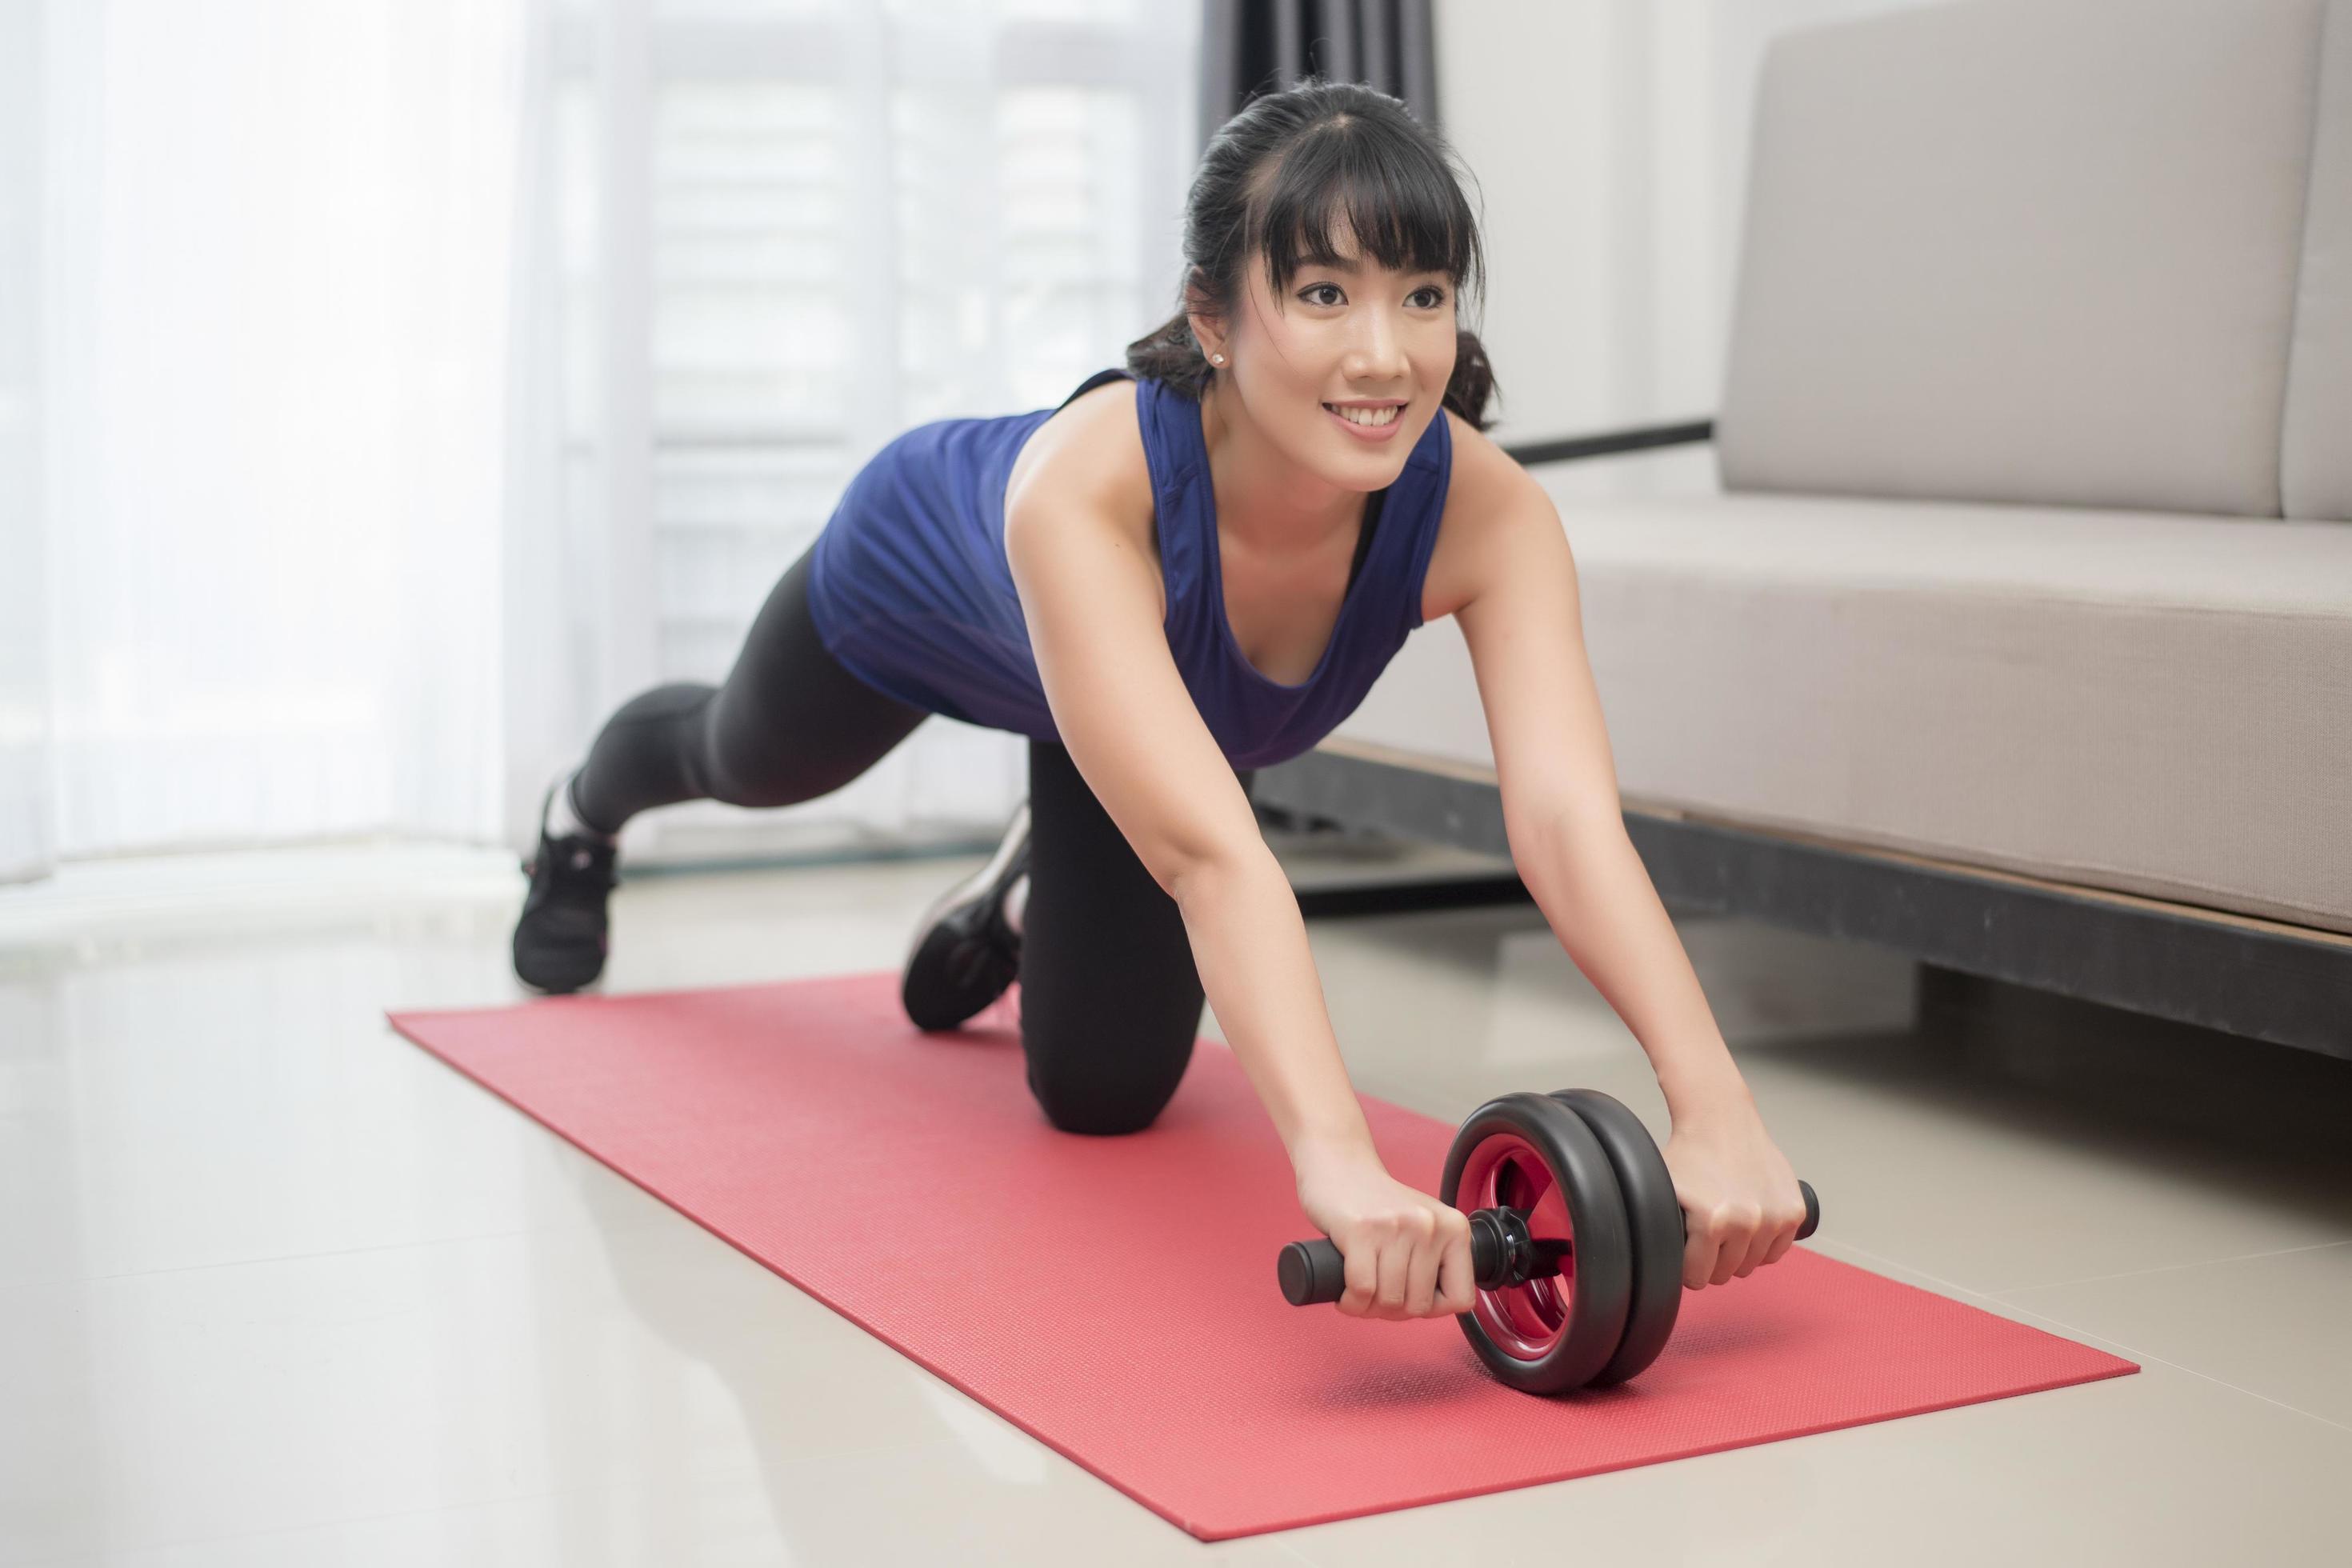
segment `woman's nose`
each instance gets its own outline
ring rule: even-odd
[[[1376,309],[1362,313],[1351,347],[1350,374],[1368,381],[1402,373],[1402,337],[1385,311]]]

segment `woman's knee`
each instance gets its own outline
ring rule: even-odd
[[[1190,1059],[1192,1042],[1188,1036],[1180,1050],[1162,1049],[1123,1059],[1108,1059],[1101,1038],[1090,1042],[1094,1049],[1051,1051],[1029,1047],[1029,1082],[1032,1093],[1051,1125],[1063,1131],[1097,1136],[1124,1135],[1142,1131],[1153,1123],[1173,1096]]]
[[[1153,1123],[1172,1095],[1144,1097],[1116,1094],[1107,1096],[1057,1087],[1035,1089],[1034,1095],[1048,1122],[1061,1131],[1094,1136],[1122,1136],[1143,1131]]]

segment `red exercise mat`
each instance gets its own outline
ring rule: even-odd
[[[1227,1047],[1202,1039],[1178,1093],[1152,1128],[1125,1138],[1066,1134],[1047,1124],[1027,1091],[1019,1039],[988,1014],[957,1035],[922,1036],[904,1017],[892,972],[667,994],[551,997],[496,1009],[394,1014],[398,1031],[1014,1424],[1202,1541],[1219,1540],[1583,1476],[2119,1375],[2134,1363],[1798,1247],[1744,1280],[1685,1295],[1675,1336],[1650,1369],[1622,1387],[1540,1398],[1506,1389],[1486,1372],[1454,1321],[1374,1321],[1286,1303],[1275,1277],[1279,1247],[1309,1234],[1279,1140]],[[1433,1193],[1454,1128],[1366,1096],[1376,1146],[1391,1173]]]

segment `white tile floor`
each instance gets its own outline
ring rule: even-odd
[[[0,1564],[1070,1563],[1412,1564],[1469,1563],[2347,1563],[2352,1537],[2341,1503],[2352,1454],[2352,1064],[2076,1009],[2023,1007],[1961,1042],[1906,1027],[1912,974],[1902,962],[1737,922],[1685,921],[1683,936],[1775,1135],[1832,1208],[1821,1251],[2142,1362],[2141,1375],[1696,1458],[1211,1546],[1196,1542],[392,1035],[383,1010],[517,1000],[505,950],[521,885],[508,856],[363,850],[340,857],[90,870],[42,898],[0,897]],[[1450,1121],[1500,1090],[1589,1083],[1623,1098],[1662,1135],[1664,1110],[1640,1049],[1528,908],[1317,921],[1309,930],[1357,1086]],[[917,912],[977,859],[634,880],[618,894],[609,993],[896,967]]]

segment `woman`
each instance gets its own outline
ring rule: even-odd
[[[1306,752],[1349,713],[1412,629],[1453,614],[1473,654],[1517,863],[1555,929],[1577,931],[1577,958],[1649,1052],[1675,1121],[1664,1156],[1689,1222],[1685,1285],[1723,1284],[1783,1255],[1804,1215],[1795,1174],[1768,1135],[1622,824],[1602,717],[1582,651],[1572,558],[1547,493],[1480,432],[1493,382],[1476,337],[1456,326],[1455,293],[1482,271],[1476,226],[1441,142],[1376,90],[1315,80],[1253,101],[1208,147],[1187,204],[1185,310],[1050,412],[926,424],[892,442],[854,479],[820,539],[772,591],[724,686],[659,687],[616,710],[576,773],[552,785],[514,950],[520,977],[543,991],[575,990],[602,970],[614,836],[635,812],[694,797],[774,806],[819,796],[858,776],[932,712],[1030,736],[1031,794],[1000,855],[939,906],[909,963],[904,995],[919,1027],[953,1027],[1021,976],[1027,1079],[1048,1120],[1068,1131],[1115,1134],[1146,1127],[1177,1089],[1207,998],[1292,1158],[1301,1208],[1343,1253],[1349,1315],[1399,1320],[1468,1311],[1474,1300],[1467,1218],[1383,1170],[1334,1042],[1295,893],[1259,834],[1246,792],[1255,768]]]

